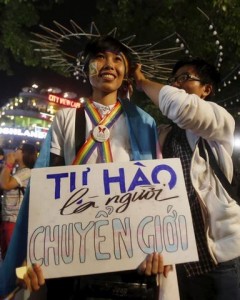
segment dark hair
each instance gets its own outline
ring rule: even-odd
[[[132,55],[130,50],[118,40],[116,38],[106,35],[108,36],[102,36],[96,39],[92,40],[87,44],[83,53],[82,54],[85,59],[84,66],[84,72],[88,72],[89,63],[90,59],[91,59],[96,56],[99,52],[111,51],[116,52],[121,52],[126,56],[129,66],[130,67],[132,60]]]
[[[185,59],[178,61],[175,65],[172,70],[172,75],[175,75],[178,70],[182,67],[187,65],[192,66],[194,67],[200,79],[203,84],[211,84],[213,88],[212,92],[209,96],[209,97],[214,96],[219,84],[220,84],[221,80],[221,78],[220,74],[217,70],[214,65],[211,64],[200,58],[188,58],[190,59]]]
[[[0,155],[4,155],[4,151],[3,148],[0,147]]]
[[[23,153],[23,163],[29,168],[33,168],[36,160],[37,158],[37,151],[34,145],[25,143],[23,145],[22,143],[21,149]]]

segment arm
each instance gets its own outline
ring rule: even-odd
[[[76,109],[70,108],[64,108],[66,109],[59,110],[56,114],[52,123],[52,127],[51,146],[50,152],[53,154],[51,158],[55,155],[62,158],[54,158],[55,165],[69,165],[71,164],[76,155],[75,150],[75,125]],[[64,164],[62,163],[64,158]]]
[[[141,65],[139,64],[137,64],[134,72],[134,76],[136,84],[137,89],[140,90],[144,91],[147,96],[152,100],[155,105],[159,106],[159,94],[160,90],[164,87],[164,85],[150,80],[146,79],[144,75],[141,71]]]
[[[198,96],[194,94],[187,94],[184,90],[169,86],[165,86],[161,91],[159,95],[159,107],[162,114],[171,120],[181,128],[187,130],[197,136],[200,136],[210,141],[216,142],[223,145],[229,153],[232,153],[233,133],[234,135],[235,122],[232,116],[222,107],[216,103],[202,99]]]
[[[15,178],[13,177],[11,173],[13,168],[15,164],[15,153],[13,152],[11,152],[6,155],[5,163],[2,169],[0,176],[0,184],[2,189],[6,190],[10,190],[15,188],[19,186],[19,184]]]
[[[216,103],[204,100],[194,94],[188,94],[182,89],[158,83],[148,80],[145,77],[141,72],[140,65],[137,65],[134,75],[136,82],[137,88],[143,90],[147,95],[159,108],[162,114],[179,126],[180,128],[191,131],[196,135],[211,141],[216,141],[224,145],[228,152],[232,154],[232,146],[235,123],[233,117],[222,107]]]
[[[61,160],[60,162],[62,156],[63,159],[64,153],[64,138],[65,138],[63,134],[64,130],[63,131],[64,125],[64,117],[63,110],[59,110],[56,114],[53,120],[51,127],[52,127],[52,131],[50,155],[50,166],[60,166]]]

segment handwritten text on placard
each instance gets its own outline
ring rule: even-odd
[[[115,271],[136,268],[146,255],[155,251],[163,253],[166,263],[177,263],[185,261],[197,260],[197,254],[190,213],[180,161],[176,159],[146,161],[75,166],[34,169],[31,176],[30,207],[28,251],[28,262],[33,263],[41,263],[47,278]]]

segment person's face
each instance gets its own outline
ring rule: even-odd
[[[21,161],[23,157],[23,153],[22,146],[20,146],[16,148],[15,151],[15,158],[16,162],[17,162]]]
[[[89,65],[89,81],[94,91],[98,90],[106,93],[116,91],[119,89],[122,84],[124,77],[127,72],[128,64],[127,60],[123,53],[118,53],[108,51],[104,52],[99,52],[94,58],[90,60]]]
[[[200,78],[195,69],[194,66],[186,65],[178,69],[174,76],[175,80],[170,84],[173,86],[184,90],[189,94],[195,94],[199,96],[200,98],[204,99],[210,94],[212,90],[212,86],[209,84],[203,84],[200,79]],[[183,75],[190,75],[189,79],[187,76],[180,76]]]

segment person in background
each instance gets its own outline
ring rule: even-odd
[[[3,148],[0,147],[0,173],[2,171],[4,164],[4,152]],[[3,194],[3,191],[0,187],[0,200]],[[0,203],[0,208],[1,206],[1,201]]]
[[[0,148],[0,172],[2,171],[4,164],[4,152],[3,148]],[[0,187],[0,199],[1,199],[3,195],[3,191]],[[0,212],[1,210],[1,200],[0,202]],[[1,222],[1,217],[0,220]]]
[[[239,236],[240,224],[239,219],[231,208],[234,202],[230,201],[221,190],[220,182],[209,166],[209,162],[200,156],[199,144],[202,137],[204,139],[203,146],[206,154],[206,143],[210,146],[222,171],[231,183],[233,172],[233,166],[232,159],[234,132],[235,123],[233,118],[223,107],[209,100],[215,93],[217,85],[220,81],[220,75],[214,66],[199,58],[193,58],[177,62],[168,81],[169,85],[164,85],[147,79],[141,71],[141,64],[136,67],[134,76],[137,88],[145,92],[148,97],[158,106],[163,115],[168,117],[171,122],[171,125],[159,126],[159,139],[163,158],[180,158],[182,164],[192,217],[199,257],[199,261],[176,265],[181,300],[240,300],[240,281]],[[218,214],[218,222],[210,222]]]
[[[23,198],[24,192],[29,180],[31,174],[31,170],[35,163],[37,156],[37,152],[35,146],[30,144],[25,143],[19,146],[14,152],[10,152],[6,154],[4,164],[2,170],[0,174],[0,185],[3,190],[3,196],[1,206],[2,206],[1,215],[0,240],[0,244],[2,255],[3,260],[10,242]]]
[[[4,152],[3,148],[0,147],[0,171],[2,169],[4,162]]]
[[[4,152],[3,148],[0,148],[0,173],[2,169],[4,164]],[[3,191],[0,187],[0,227],[1,225],[1,206],[3,194]],[[0,246],[0,262],[2,261],[1,248]]]

